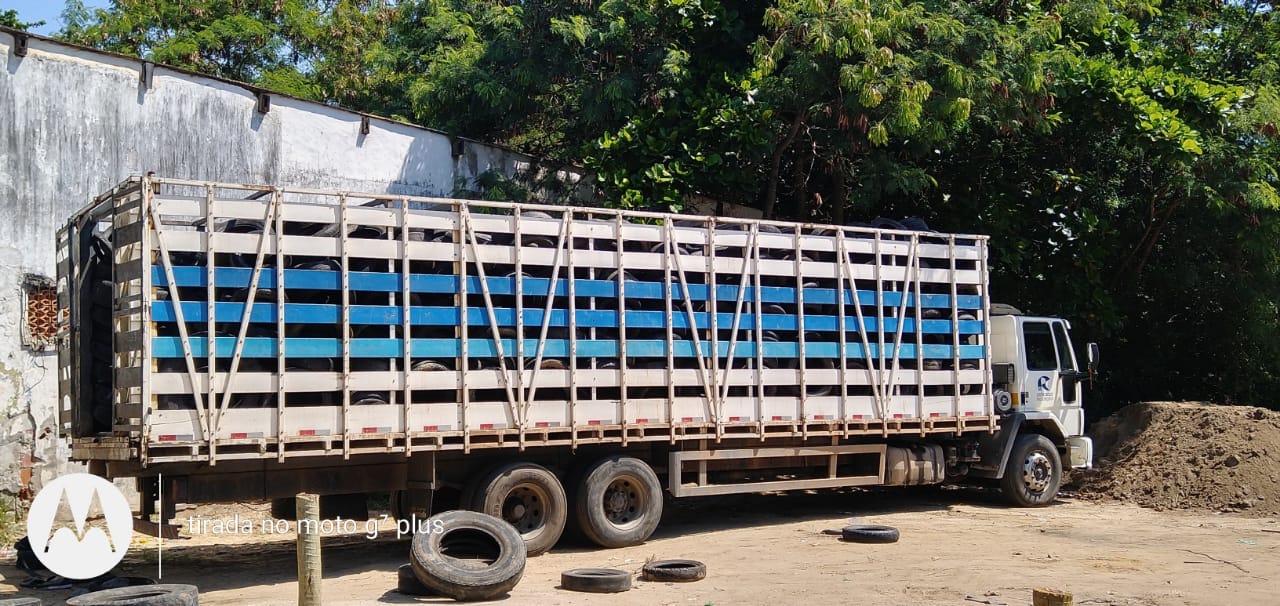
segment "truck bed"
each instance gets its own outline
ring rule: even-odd
[[[993,430],[986,237],[623,211],[196,182],[148,177],[126,181],[77,214],[59,234],[59,294],[65,313],[59,352],[63,423],[72,436],[73,458],[151,464],[374,454],[639,442],[907,434]]]

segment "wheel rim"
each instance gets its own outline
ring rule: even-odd
[[[621,476],[614,479],[607,487],[603,495],[603,507],[606,519],[617,528],[625,530],[639,525],[643,519],[650,495],[644,485],[636,478],[629,476]]]
[[[539,486],[532,484],[520,484],[513,488],[504,499],[501,514],[503,519],[515,527],[522,536],[527,539],[537,536],[546,527],[546,505],[550,500],[546,492]]]
[[[1052,477],[1052,465],[1048,457],[1042,452],[1036,451],[1029,454],[1024,462],[1023,469],[1023,480],[1028,489],[1036,493],[1042,493],[1048,488]]]

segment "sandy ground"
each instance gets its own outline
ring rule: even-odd
[[[1074,592],[1076,604],[1157,605],[1206,604],[1273,604],[1280,577],[1280,520],[1226,514],[1147,510],[1131,505],[1064,499],[1050,507],[1036,510],[1007,508],[989,493],[969,489],[910,493],[899,491],[737,496],[671,502],[659,533],[644,545],[611,551],[564,544],[548,555],[530,559],[521,582],[504,602],[510,604],[658,604],[703,606],[709,604],[974,604],[981,600],[1013,606],[1029,604],[1032,587],[1051,586]],[[203,605],[296,604],[296,566],[292,532],[278,537],[205,535],[164,543],[163,582],[198,584]],[[369,540],[363,534],[328,537],[323,546],[326,605],[448,603],[444,598],[413,598],[395,592],[397,566],[407,560],[408,541],[396,539],[393,527],[385,523],[378,539]],[[578,567],[613,567],[636,572],[649,557],[698,559],[708,564],[708,578],[692,584],[635,583],[631,592],[611,595],[583,594],[557,589],[560,571]],[[840,527],[851,519],[901,528],[901,542],[888,545],[850,544],[822,534],[823,529]],[[157,576],[156,540],[140,537],[117,574]],[[268,515],[266,506],[205,507],[179,513],[212,519],[261,518]],[[3,564],[0,594],[8,593],[25,574]],[[60,602],[69,592],[26,591],[50,604]]]

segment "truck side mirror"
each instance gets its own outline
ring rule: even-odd
[[[1100,351],[1097,342],[1088,343],[1087,350],[1088,348],[1088,367],[1091,374],[1097,370],[1100,357]]]

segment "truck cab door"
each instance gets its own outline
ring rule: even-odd
[[[1026,370],[1021,391],[1027,395],[1022,408],[1050,413],[1056,417],[1068,436],[1081,435],[1083,428],[1083,412],[1081,405],[1080,380],[1065,326],[1060,320],[1027,320],[1022,324],[1023,360]]]

